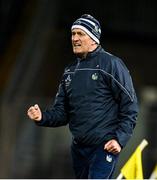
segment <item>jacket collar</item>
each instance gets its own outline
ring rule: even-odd
[[[86,57],[87,58],[95,56],[101,49],[101,45],[100,45],[93,51],[88,53]]]

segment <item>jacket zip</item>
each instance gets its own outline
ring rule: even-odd
[[[79,66],[80,65],[80,61],[79,58],[76,66],[74,70],[75,73],[76,71],[76,70]]]

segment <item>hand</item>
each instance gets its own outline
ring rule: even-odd
[[[117,141],[113,139],[111,140],[109,140],[104,146],[104,150],[108,150],[106,151],[110,152],[114,154],[118,154],[121,150],[121,147]]]
[[[40,121],[42,118],[42,114],[40,109],[38,105],[36,103],[35,105],[30,107],[27,112],[27,116],[28,115],[30,119],[37,121]]]

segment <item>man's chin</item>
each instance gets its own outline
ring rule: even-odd
[[[74,51],[74,54],[79,57],[82,57],[83,55],[83,53]]]
[[[83,54],[81,53],[74,53],[77,57],[82,58],[83,56]]]

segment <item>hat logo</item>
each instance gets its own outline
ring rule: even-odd
[[[98,25],[95,25],[95,28],[94,28],[97,33],[101,33],[101,30]]]
[[[79,20],[77,20],[77,24],[81,24],[81,21]]]
[[[98,32],[99,30],[99,28],[96,24],[95,26],[95,31]]]

